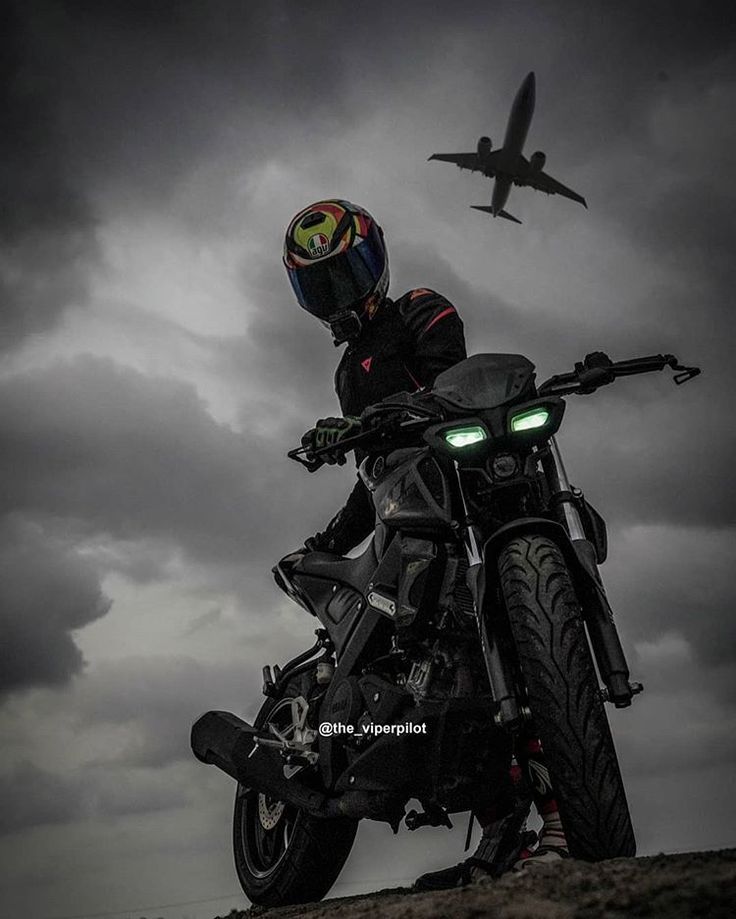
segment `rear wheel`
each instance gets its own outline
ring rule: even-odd
[[[533,718],[534,729],[542,742],[571,855],[592,861],[635,854],[635,841],[619,767],[581,615],[581,609],[563,556],[557,544],[537,534],[513,538],[498,557],[501,587]]]
[[[271,907],[321,900],[333,885],[350,853],[358,825],[357,821],[346,819],[320,819],[307,814],[297,808],[239,784],[236,793],[233,827],[233,842],[236,871],[245,894],[255,904]],[[282,699],[265,703],[256,721],[256,726],[261,727],[272,721],[281,732],[288,735],[291,719],[291,705],[285,701],[301,695],[308,698],[311,678],[303,677],[289,684]]]

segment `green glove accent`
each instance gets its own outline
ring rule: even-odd
[[[361,429],[361,420],[353,416],[333,417],[318,420],[316,426],[306,433],[302,439],[302,444],[311,450],[319,450],[327,447],[336,446],[342,441],[359,433]],[[328,464],[344,464],[346,460],[343,451],[325,453],[321,458]]]

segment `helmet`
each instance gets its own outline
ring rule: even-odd
[[[283,259],[289,279],[300,306],[319,319],[331,329],[337,343],[356,337],[360,332],[364,322],[371,318],[386,295],[389,277],[387,256],[382,230],[368,212],[345,200],[332,199],[314,203],[297,214],[290,223],[286,233]]]

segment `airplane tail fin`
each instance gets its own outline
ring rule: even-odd
[[[488,206],[483,206],[471,205],[471,208],[490,214],[493,216],[502,217],[518,224],[523,223],[520,220],[504,210],[500,210],[498,214],[494,215],[492,207]]]

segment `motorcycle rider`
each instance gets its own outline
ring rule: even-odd
[[[426,288],[412,289],[394,301],[388,297],[389,274],[388,257],[382,229],[367,211],[345,200],[331,199],[310,204],[292,219],[286,232],[283,261],[299,305],[330,329],[336,346],[347,344],[335,374],[335,387],[343,416],[322,419],[301,438],[308,451],[337,445],[361,431],[360,414],[370,405],[398,392],[430,387],[438,374],[466,357],[463,324],[454,305],[438,293]],[[514,800],[510,783],[489,811],[476,814],[484,830],[475,856],[451,868],[423,875],[415,885],[423,889],[439,889],[463,885],[490,870],[500,847],[508,844],[507,829]],[[539,846],[533,851],[515,849],[517,867],[568,856],[566,843],[539,742],[530,738],[516,754],[531,778],[535,803],[544,823]],[[305,550],[345,554],[374,530],[375,512],[367,489],[359,478],[344,506],[323,530],[305,541]],[[344,453],[337,451],[319,457],[327,463],[345,463]]]

